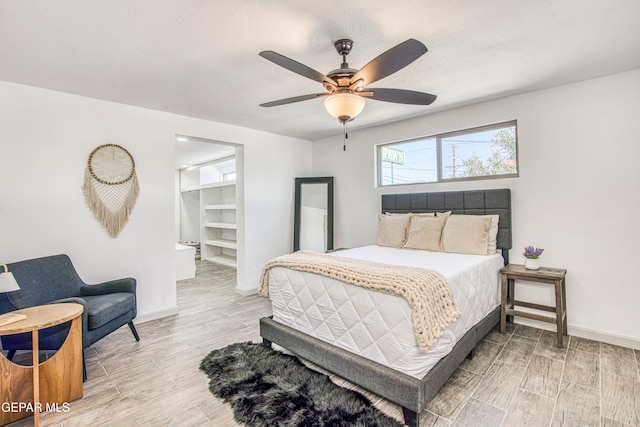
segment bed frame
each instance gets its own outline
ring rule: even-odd
[[[263,345],[270,347],[274,342],[303,358],[370,391],[395,403],[402,407],[405,424],[412,427],[418,427],[420,414],[466,357],[472,357],[476,344],[500,322],[500,307],[498,307],[465,334],[448,355],[442,358],[422,379],[418,379],[347,351],[274,321],[270,317],[260,318],[260,334],[263,339]],[[450,211],[454,214],[470,214],[475,215],[496,214],[500,216],[497,246],[501,251],[507,265],[508,261],[508,252],[512,245],[511,208],[511,197],[509,188],[486,190],[426,193],[392,194],[382,195],[382,212],[397,213]]]

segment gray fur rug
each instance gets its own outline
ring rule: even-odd
[[[263,427],[272,426],[292,426],[317,427],[326,426],[345,427],[358,426],[362,427],[389,426],[397,427],[403,425],[374,408],[368,399],[360,393],[337,386],[325,375],[308,368],[296,357],[252,343],[238,343],[213,351],[202,360],[200,367],[210,377],[209,390],[232,406],[236,420],[249,426]]]

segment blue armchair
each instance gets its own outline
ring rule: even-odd
[[[139,337],[133,323],[137,313],[136,298],[136,280],[132,278],[119,279],[99,284],[89,285],[83,282],[78,275],[68,255],[55,255],[8,264],[8,268],[13,274],[20,287],[18,291],[0,294],[0,314],[19,309],[45,304],[71,302],[80,304],[85,308],[82,316],[83,340],[83,350],[123,325],[128,324],[135,339],[139,342]],[[57,350],[63,343],[67,335],[68,325],[64,324],[40,331],[40,348],[44,350]],[[8,351],[7,357],[10,361],[18,350],[31,350],[31,338],[29,333],[1,337],[2,349]]]

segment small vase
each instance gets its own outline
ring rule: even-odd
[[[538,261],[538,259],[525,258],[525,268],[531,270],[538,270],[540,267]]]

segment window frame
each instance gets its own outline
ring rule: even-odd
[[[519,177],[520,166],[519,168],[518,129],[517,119],[507,121],[443,133],[378,144],[375,146],[376,168],[376,183],[378,188],[412,185],[433,184],[466,181],[474,181],[490,179],[495,179],[514,178]],[[464,135],[497,129],[511,127],[512,125],[515,129],[515,162],[516,172],[507,174],[449,178],[443,178],[442,144],[442,140],[453,136]],[[391,184],[382,184],[382,164],[381,151],[382,147],[391,147],[398,144],[431,139],[435,139],[436,143],[436,160],[437,168],[435,181]]]

